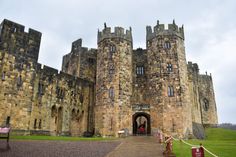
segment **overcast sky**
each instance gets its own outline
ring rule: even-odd
[[[185,34],[185,41],[187,60],[198,63],[201,73],[212,73],[215,91],[219,122],[227,122],[236,123],[236,42],[236,0],[153,0],[61,0],[0,0],[0,20],[8,19],[26,26],[26,32],[29,27],[42,32],[42,38],[39,59],[40,64],[41,63],[61,70],[62,56],[70,52],[72,42],[79,38],[83,38],[83,46],[91,48],[96,48],[97,29],[103,29],[103,23],[106,22],[108,27],[121,26],[128,29],[131,25],[132,31],[134,48],[145,48],[146,25],[154,26],[157,20],[164,24],[172,23],[173,18],[178,26],[184,24]]]

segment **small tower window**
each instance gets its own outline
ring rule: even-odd
[[[114,88],[112,87],[110,87],[109,92],[109,98],[113,100],[115,96],[114,93]]]
[[[113,64],[109,66],[109,74],[114,74],[114,65]]]
[[[172,72],[173,70],[172,65],[173,64],[169,63],[167,65],[167,72]]]
[[[174,95],[174,90],[173,86],[168,86],[168,90],[167,93],[168,91],[168,96],[171,97],[175,96]]]
[[[19,88],[22,84],[22,76],[20,75],[17,79],[17,87]]]
[[[114,52],[115,54],[116,49],[115,45],[110,45],[109,50],[109,59],[112,59],[113,55]]]
[[[170,49],[171,47],[171,45],[169,41],[166,41],[164,44],[164,49]]]
[[[38,86],[38,93],[39,95],[43,95],[44,93],[44,85],[41,83],[39,83]]]
[[[142,66],[137,66],[136,69],[136,74],[139,75],[144,75],[144,67]]]
[[[115,45],[110,45],[110,52],[115,53],[116,49]]]

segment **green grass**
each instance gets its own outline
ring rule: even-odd
[[[225,129],[219,128],[208,128],[206,131],[206,135],[207,135],[205,140],[187,140],[187,142],[195,145],[199,145],[201,142],[203,145],[203,146],[213,153],[220,157],[232,157],[236,156],[236,131],[232,130]],[[191,147],[179,141],[174,141],[174,145],[173,150],[177,157],[191,157]],[[211,155],[205,151],[205,157],[212,157],[212,155]]]
[[[12,135],[11,137],[10,135],[10,140],[51,140],[68,141],[102,141],[113,140],[118,139],[113,137],[109,138],[95,137],[88,138],[82,137],[76,137],[60,136],[20,136]]]

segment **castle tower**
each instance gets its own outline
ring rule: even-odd
[[[147,94],[149,98],[149,102],[148,102],[151,106],[150,114],[152,119],[151,124],[153,130],[157,129],[161,129],[166,133],[174,135],[187,136],[192,133],[192,127],[191,106],[189,102],[189,98],[187,76],[187,68],[185,52],[184,41],[184,31],[183,27],[179,28],[175,23],[169,24],[166,30],[164,24],[159,24],[159,21],[157,21],[157,25],[155,26],[153,32],[151,27],[147,26],[146,42],[147,46],[148,66],[147,72],[148,82],[148,88]]]
[[[102,32],[98,31],[97,69],[96,82],[96,95],[95,118],[95,127],[96,133],[100,133],[104,136],[111,135],[117,136],[117,131],[123,128],[127,128],[131,131],[131,121],[132,117],[131,114],[130,99],[132,92],[132,38],[131,29],[124,32],[124,29],[120,27],[115,27],[114,32],[111,32],[111,27],[106,27],[106,23]]]
[[[40,46],[41,38],[42,34],[39,32],[30,28],[29,28],[28,32],[25,32],[25,28],[24,26],[8,20],[4,19],[2,23],[0,25],[0,50],[9,51],[7,52],[16,55],[20,57],[26,57],[31,60],[35,62],[39,61],[38,60]]]

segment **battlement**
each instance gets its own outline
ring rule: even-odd
[[[199,74],[199,68],[197,63],[193,63],[189,61],[187,65],[188,70],[190,73],[194,73]]]
[[[165,30],[165,25],[163,24],[159,24],[159,20],[158,19],[156,27],[155,25],[153,29],[153,31],[151,26],[147,26],[146,29],[146,40],[150,40],[159,35],[175,35],[179,37],[184,40],[184,28],[182,24],[182,27],[178,27],[175,23],[174,19],[172,24],[168,24],[168,28],[166,29]]]
[[[120,27],[116,27],[114,28],[114,32],[111,32],[111,27],[107,27],[105,23],[104,25],[104,29],[101,31],[98,30],[97,43],[98,43],[107,38],[122,38],[131,42],[132,42],[132,31],[131,26],[129,30],[125,30],[124,28]]]
[[[28,32],[25,32],[25,27],[22,25],[11,21],[6,19],[4,19],[0,26],[0,49],[8,51],[10,53],[23,55],[28,57],[36,61],[38,60],[38,57],[41,39],[42,34],[39,32],[30,28],[29,28]]]
[[[90,81],[82,78],[77,77],[56,69],[45,65],[43,65],[39,63],[37,63],[36,66],[36,70],[38,74],[42,74],[43,78],[47,77],[54,76],[55,79],[60,80],[64,79],[66,82],[73,81],[78,82],[76,83],[81,83],[86,84],[86,83],[90,85],[93,85],[93,82]]]

